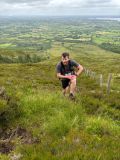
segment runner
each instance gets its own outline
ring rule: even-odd
[[[72,99],[75,99],[76,82],[76,78],[81,74],[83,70],[83,66],[81,65],[75,61],[70,59],[69,57],[69,53],[65,52],[63,54],[62,52],[61,58],[61,62],[58,63],[56,68],[57,72],[57,76],[61,81],[62,83],[63,93],[65,96],[69,89],[70,89],[69,97]]]

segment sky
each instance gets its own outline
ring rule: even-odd
[[[120,0],[0,0],[0,15],[4,16],[9,15],[9,16],[16,15],[29,15],[27,16],[36,15],[43,15],[47,16],[50,15],[54,16],[73,15],[80,15],[84,16],[98,15],[115,15],[120,16]]]

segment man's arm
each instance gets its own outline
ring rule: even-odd
[[[79,76],[83,71],[83,67],[84,66],[80,65],[77,67],[78,71],[74,74],[77,76]]]
[[[56,67],[57,77],[58,78],[65,78],[65,76],[61,74],[61,66],[59,62]]]
[[[65,78],[67,77],[61,74],[62,73],[57,73],[57,77],[60,78]]]
[[[71,60],[72,66],[74,66],[77,70],[75,73],[76,76],[78,76],[82,73],[83,69],[83,66],[78,63],[74,60]]]

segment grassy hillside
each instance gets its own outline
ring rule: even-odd
[[[76,160],[119,160],[120,158],[119,150],[120,144],[120,128],[119,124],[120,112],[120,76],[119,78],[120,71],[119,67],[120,55],[101,49],[99,47],[88,44],[74,44],[68,43],[62,44],[57,42],[52,45],[52,48],[48,51],[51,58],[40,63],[14,64],[0,64],[0,85],[5,87],[4,95],[0,95],[0,159],[3,160],[15,159],[15,158],[23,160]],[[87,68],[95,72],[96,74],[96,79],[93,79],[83,73],[77,80],[77,86],[78,86],[75,103],[67,98],[63,97],[61,90],[60,81],[56,78],[55,67],[60,59],[60,56],[63,51],[68,51],[71,53],[71,57]],[[113,77],[111,87],[111,93],[107,96],[106,89],[107,78],[109,73],[113,73]],[[100,89],[99,82],[99,75],[103,73],[104,81],[104,86]]]

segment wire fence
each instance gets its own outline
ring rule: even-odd
[[[97,73],[92,71],[92,70],[85,68],[84,67],[84,72],[85,76],[87,76],[93,79],[99,84],[100,88],[102,88],[105,84],[106,89],[106,93],[109,94],[110,94],[111,88],[111,82],[113,77],[112,73],[109,73],[108,76],[106,83],[102,83],[104,82],[103,79],[104,81],[103,76],[103,74],[97,74]]]

